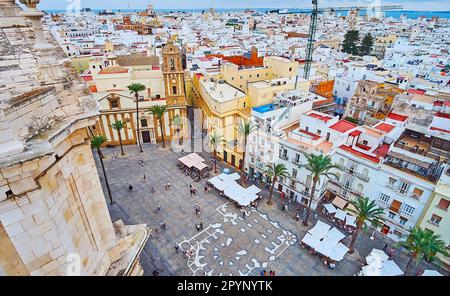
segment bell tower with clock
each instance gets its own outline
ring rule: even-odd
[[[177,46],[174,45],[173,40],[169,39],[167,45],[163,48],[162,52],[163,62],[163,68],[162,70],[164,78],[165,91],[166,97],[166,101],[168,106],[180,106],[186,107],[187,103],[185,95],[185,85],[184,70],[182,66],[182,60],[180,51]]]
[[[185,72],[182,65],[182,57],[179,48],[174,44],[173,40],[169,38],[166,46],[162,50],[163,65],[162,70],[164,81],[166,103],[168,107],[168,111],[169,123],[173,123],[173,118],[177,117],[186,118],[187,116],[187,107],[188,105],[185,92]],[[168,124],[168,128],[170,132],[170,136],[179,135],[176,127],[172,124]],[[186,126],[182,125],[177,127],[182,129],[184,134]]]

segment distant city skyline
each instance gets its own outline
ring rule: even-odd
[[[117,0],[113,1],[97,0],[41,0],[39,7],[42,9],[66,9],[67,5],[76,1],[81,1],[81,8],[104,9],[126,9],[129,7],[132,9],[143,9],[149,4],[153,4],[155,9],[185,9],[220,8],[304,8],[311,7],[311,0],[229,0],[225,1],[211,0],[139,0]],[[446,0],[422,1],[424,0],[394,0],[390,1],[378,0],[362,0],[358,1],[352,0],[319,0],[319,7],[346,6],[366,6],[377,2],[383,5],[388,5],[399,4],[404,6],[404,10],[431,11],[450,11],[450,1]]]

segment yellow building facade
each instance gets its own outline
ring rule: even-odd
[[[450,172],[448,169],[447,172],[443,174],[440,181],[436,184],[435,190],[429,200],[419,220],[418,224],[421,228],[430,230],[434,233],[440,235],[448,247],[450,246],[450,217],[449,213],[450,201]],[[439,259],[441,259],[446,268],[448,269],[450,265],[450,259],[438,255]]]
[[[298,62],[281,57],[265,57],[264,66],[245,68],[229,62],[222,63],[220,74],[215,76],[205,76],[198,74],[192,75],[192,104],[202,110],[203,130],[210,133],[214,131],[223,136],[224,143],[218,154],[222,160],[237,168],[242,166],[243,147],[239,143],[243,141],[237,130],[237,126],[240,121],[251,119],[251,108],[272,103],[276,92],[304,88],[309,84],[296,78],[298,71]]]

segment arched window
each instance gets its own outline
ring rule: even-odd
[[[367,177],[369,172],[367,168],[364,168],[362,172],[362,175],[365,179]]]
[[[357,187],[356,191],[357,189],[357,192],[362,193],[364,188],[362,184],[358,184]]]

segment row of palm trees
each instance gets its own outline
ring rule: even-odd
[[[420,227],[414,227],[411,231],[411,233],[407,240],[398,244],[398,245],[406,248],[410,253],[410,257],[405,270],[405,274],[411,274],[412,268],[414,262],[418,263],[424,258],[431,261],[437,253],[443,254],[448,257],[445,243],[439,236],[434,234],[430,231],[421,229]],[[349,202],[353,205],[353,209],[349,209],[356,217],[356,229],[353,233],[350,243],[349,249],[349,253],[354,253],[354,245],[359,234],[367,228],[367,224],[377,227],[384,219],[384,209],[377,206],[374,200],[370,200],[366,197]],[[307,210],[302,223],[307,227],[311,210],[311,206],[317,184],[320,185],[320,181],[322,177],[329,178],[338,176],[330,171],[340,166],[333,164],[330,156],[303,153],[306,159],[306,163],[299,165],[299,168],[303,168],[309,171],[312,181],[310,196],[307,206]],[[277,182],[282,181],[289,178],[289,174],[284,164],[272,164],[266,166],[264,173],[271,181],[268,204],[272,205],[273,191]],[[241,135],[243,144],[243,159],[240,182],[243,184],[244,178],[244,162],[248,136],[256,130],[256,126],[253,121],[243,120],[237,125],[237,132]],[[91,146],[97,150],[102,168],[108,193],[112,205],[113,201],[104,166],[100,148],[107,139],[103,136],[95,136],[91,142]],[[224,138],[215,131],[210,135],[209,142],[213,150],[214,164],[214,170],[217,174],[217,152]],[[150,108],[149,112],[158,118],[160,124],[163,146],[165,147],[163,130],[162,125],[162,119],[167,110],[166,106],[157,105]],[[136,112],[138,117],[138,92],[145,90],[145,86],[138,84],[133,84],[128,87],[131,92],[136,98]],[[123,122],[119,121],[113,124],[113,128],[118,131],[122,154],[124,156],[120,132],[124,127]],[[179,119],[173,118],[173,124],[179,127],[182,123],[181,117]],[[139,137],[139,123],[138,126],[138,140],[141,153],[142,149]]]
[[[130,92],[130,94],[134,95],[136,103],[136,112],[137,140],[139,147],[140,152],[143,152],[143,150],[140,138],[139,110],[139,93],[146,90],[145,85],[138,83],[134,83],[128,86],[127,86]],[[159,122],[160,131],[162,139],[163,148],[165,148],[165,144],[163,128],[163,117],[168,110],[166,105],[155,105],[146,110],[151,114],[155,116]],[[116,130],[119,136],[119,141],[122,155],[126,155],[124,153],[121,134],[121,130],[125,128],[125,123],[120,120],[112,123],[112,128]],[[180,116],[173,118],[173,124],[178,126],[182,124]]]

